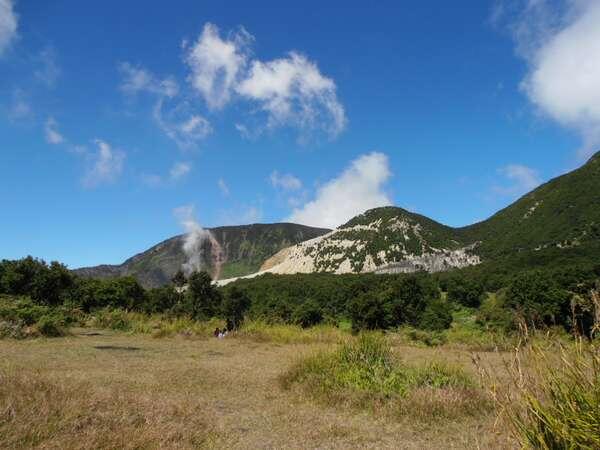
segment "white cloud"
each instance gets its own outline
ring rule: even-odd
[[[583,147],[580,151],[580,157],[584,158],[590,155],[600,143],[600,2],[596,0],[563,0],[556,2],[545,0],[529,0],[511,26],[519,54],[529,63],[529,71],[522,84],[522,88],[532,103],[542,112],[562,125],[579,132],[583,141]]]
[[[133,96],[142,93],[148,93],[156,97],[152,115],[159,128],[182,149],[193,148],[198,142],[204,139],[212,132],[212,128],[208,120],[196,113],[187,100],[179,101],[174,99],[179,95],[179,87],[176,81],[171,77],[160,79],[144,68],[127,62],[119,64],[119,69],[123,77],[122,81],[119,87],[125,94]]]
[[[123,92],[129,95],[135,95],[141,92],[147,92],[170,98],[175,97],[179,91],[179,87],[177,83],[172,77],[168,77],[162,80],[159,79],[147,70],[139,66],[135,66],[127,61],[119,65],[119,69],[123,77],[120,88]]]
[[[46,142],[55,145],[62,144],[65,140],[61,133],[58,130],[58,124],[54,118],[49,117],[46,122],[44,127]]]
[[[317,65],[298,53],[291,52],[288,57],[266,62],[254,61],[246,77],[242,80],[237,88],[237,92],[244,97],[260,104],[260,108],[266,112],[268,117],[267,127],[273,128],[285,125],[291,125],[306,131],[322,129],[333,137],[337,136],[345,128],[346,120],[344,109],[337,99],[336,92],[336,86],[332,79],[323,76],[318,69]]]
[[[104,141],[98,139],[94,141],[98,148],[97,152],[88,155],[90,160],[88,169],[84,177],[83,182],[86,187],[94,187],[104,183],[112,183],[119,177],[123,169],[125,154],[117,149],[113,149],[109,144]]]
[[[348,168],[339,176],[331,180],[318,189],[315,199],[307,203],[302,207],[294,210],[287,220],[292,222],[315,226],[334,228],[344,223],[358,214],[375,207],[391,205],[392,201],[383,190],[385,184],[391,175],[388,158],[384,153],[373,152],[361,156],[352,162]]]
[[[498,186],[494,186],[493,189],[497,194],[511,196],[520,196],[534,189],[540,185],[542,181],[537,171],[524,165],[515,164],[511,164],[500,169],[499,172],[511,183],[508,185]]]
[[[224,179],[220,177],[217,183],[217,184],[223,196],[227,197],[230,195],[230,191],[228,186]]]
[[[34,76],[40,81],[49,87],[53,87],[55,85],[56,81],[60,75],[61,71],[56,61],[56,51],[51,47],[47,47],[41,51],[37,59],[38,60],[39,68],[34,71]]]
[[[221,38],[217,26],[207,23],[197,41],[187,49],[185,59],[192,73],[188,78],[192,86],[203,98],[210,109],[220,109],[234,99],[243,99],[258,106],[267,116],[266,130],[286,126],[291,126],[301,130],[303,137],[316,131],[323,131],[333,138],[344,130],[347,122],[343,106],[337,99],[335,82],[321,73],[316,63],[296,52],[290,52],[286,57],[264,62],[257,59],[252,60],[249,47],[254,38],[242,28],[226,38]],[[238,123],[236,127],[244,138],[259,134],[261,130],[251,131],[247,125]]]
[[[17,35],[18,21],[18,17],[14,10],[13,0],[0,0],[0,56],[3,55]]]
[[[200,141],[206,138],[212,131],[212,127],[209,121],[203,117],[190,111],[188,103],[181,103],[163,113],[164,103],[163,99],[159,99],[154,108],[153,112],[153,116],[160,129],[181,148],[185,149],[194,147]]]
[[[216,26],[210,23],[206,23],[201,34],[198,39],[188,50],[185,60],[191,70],[189,80],[192,85],[202,96],[210,109],[221,109],[229,102],[232,92],[243,69],[246,64],[248,56],[248,45],[254,38],[242,28],[228,38],[222,39]]]
[[[281,174],[277,171],[273,171],[270,176],[270,180],[271,184],[274,188],[280,188],[284,190],[288,190],[292,191],[294,190],[298,190],[302,188],[302,182],[296,177],[291,174]]]
[[[159,174],[145,173],[140,175],[141,181],[146,185],[154,188],[167,186],[170,183],[175,183],[186,177],[192,171],[192,164],[188,162],[176,162],[170,167],[168,174],[160,175]]]
[[[190,163],[184,162],[177,162],[171,167],[169,174],[171,180],[176,181],[188,175],[192,168]]]

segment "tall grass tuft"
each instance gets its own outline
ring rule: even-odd
[[[488,401],[473,379],[460,368],[441,362],[431,362],[420,365],[408,365],[394,356],[384,336],[374,333],[360,334],[356,340],[347,342],[334,351],[317,353],[296,363],[280,380],[283,387],[289,389],[297,384],[314,398],[333,404],[352,406],[373,411],[380,410],[398,416],[429,421],[433,418],[456,418],[481,412],[488,406]]]
[[[600,449],[600,353],[597,347],[580,341],[568,347],[558,344],[545,349],[538,344],[516,350],[513,360],[507,367],[513,384],[509,389],[494,388],[494,395],[501,412],[511,426],[515,436],[525,448],[546,449]]]

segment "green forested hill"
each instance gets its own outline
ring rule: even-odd
[[[549,181],[521,198],[513,204],[484,221],[458,230],[464,240],[472,242],[480,242],[477,251],[485,259],[493,259],[526,251],[539,251],[552,247],[562,249],[593,245],[600,239],[600,153],[596,153],[583,167]]]
[[[331,233],[313,242],[299,245],[288,253],[288,257],[270,270],[275,273],[318,272],[349,273],[372,272],[401,273],[418,271],[439,272],[483,263],[491,271],[490,264],[502,270],[517,270],[541,266],[600,261],[600,152],[579,169],[549,181],[483,222],[460,228],[449,227],[421,215],[396,207],[375,208],[357,216]]]

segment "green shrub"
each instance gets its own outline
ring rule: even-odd
[[[282,386],[287,389],[297,383],[316,398],[334,404],[348,404],[363,408],[371,409],[384,405],[388,411],[401,415],[412,414],[422,417],[428,417],[432,414],[439,417],[454,417],[473,414],[487,407],[487,403],[471,378],[462,369],[440,362],[431,362],[419,365],[408,365],[395,357],[383,336],[375,333],[359,334],[357,339],[343,344],[338,350],[331,352],[321,352],[300,361],[281,377]]]
[[[307,301],[298,306],[294,312],[292,320],[295,324],[299,325],[304,328],[307,328],[318,324],[323,321],[323,316],[320,309],[317,304],[311,301]]]
[[[103,309],[95,312],[92,316],[91,321],[91,326],[99,328],[103,328],[121,331],[131,331],[132,323],[127,312],[123,310],[117,309],[112,310],[108,309]]]
[[[366,330],[383,329],[388,328],[393,323],[392,306],[382,295],[364,293],[355,298],[349,305],[349,313],[352,323],[352,327],[354,331]]]
[[[64,321],[59,317],[52,315],[44,315],[37,321],[36,326],[37,329],[42,336],[51,337],[57,337],[64,336],[66,333],[64,329]]]
[[[571,294],[560,286],[550,274],[538,271],[521,274],[516,277],[507,289],[505,299],[506,305],[514,309],[525,323],[533,328],[554,325],[568,326],[570,317],[570,306]]]
[[[244,319],[244,315],[250,306],[250,300],[246,294],[241,290],[234,286],[233,286],[224,297],[221,306],[221,313],[227,324],[227,329],[232,330],[238,329]]]
[[[427,330],[434,331],[442,331],[449,328],[453,320],[452,313],[452,307],[448,302],[441,300],[434,300],[428,305],[420,319],[420,327]]]
[[[505,301],[505,292],[500,292],[495,294],[490,294],[483,302],[476,315],[476,322],[482,327],[487,330],[494,331],[513,331],[516,329],[515,312],[506,306]]]
[[[447,297],[449,301],[468,307],[479,307],[484,296],[484,290],[482,285],[478,282],[466,277],[450,279],[447,285]]]

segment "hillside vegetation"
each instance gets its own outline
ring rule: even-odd
[[[579,169],[550,181],[531,192],[485,221],[467,227],[457,228],[448,227],[428,218],[397,207],[385,207],[372,209],[352,219],[332,232],[284,250],[273,258],[273,263],[263,267],[267,272],[283,274],[322,272],[343,273],[377,272],[382,273],[440,272],[482,264],[487,264],[502,270],[511,265],[523,270],[550,265],[589,263],[600,258],[600,153]]]

